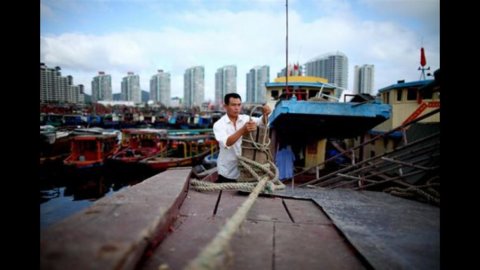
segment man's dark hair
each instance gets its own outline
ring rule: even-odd
[[[241,100],[241,96],[237,93],[229,93],[224,96],[224,104],[226,105],[230,104],[229,103],[230,98],[234,98],[237,99],[237,98]]]

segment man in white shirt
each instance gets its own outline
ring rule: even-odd
[[[266,124],[267,118],[271,111],[270,107],[267,105],[262,106],[263,114],[262,118],[254,117],[250,118],[248,115],[240,114],[242,105],[241,102],[241,97],[236,93],[227,93],[224,98],[224,107],[226,111],[226,114],[216,121],[213,127],[215,137],[219,144],[220,151],[217,161],[217,167],[219,176],[217,182],[235,182],[240,175],[238,167],[238,158],[242,153],[241,148],[243,135],[247,135],[251,132],[257,130],[257,125]]]

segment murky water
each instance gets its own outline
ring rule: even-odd
[[[107,166],[101,169],[83,172],[66,170],[62,165],[56,164],[50,164],[40,168],[40,228],[43,229],[86,208],[99,199],[105,196],[108,196],[128,186],[134,185],[160,172],[145,171],[133,168],[121,168]]]

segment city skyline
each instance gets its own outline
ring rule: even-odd
[[[174,1],[59,1],[41,0],[41,57],[40,61],[51,67],[61,66],[63,76],[72,75],[76,84],[84,84],[86,94],[91,94],[90,81],[100,70],[112,75],[112,93],[119,93],[121,79],[130,71],[140,75],[140,89],[149,91],[149,77],[160,68],[171,74],[171,96],[183,96],[183,75],[186,69],[200,65],[205,66],[205,100],[214,100],[216,69],[231,64],[237,65],[237,91],[245,100],[246,96],[245,74],[254,66],[269,65],[272,76],[285,67],[285,0],[244,1],[182,1],[181,5]],[[354,66],[369,63],[375,65],[375,91],[399,80],[419,80],[420,48],[425,47],[427,63],[433,71],[439,68],[439,0],[412,1],[404,0],[394,1],[370,0],[348,1],[301,1],[289,0],[289,62],[303,64],[311,59],[323,54],[336,51],[343,51],[349,59],[348,78],[349,90],[353,85]]]

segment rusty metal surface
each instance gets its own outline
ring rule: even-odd
[[[396,197],[385,193],[369,191],[354,191],[346,189],[293,189],[289,188],[276,193],[282,196],[296,198],[310,198],[320,205],[338,228],[373,267],[380,269],[440,269],[440,234],[439,230],[440,222],[438,207]]]
[[[143,254],[148,244],[155,241],[159,241],[173,219],[177,214],[178,209],[186,194],[187,181],[191,168],[168,171],[154,176],[136,185],[125,189],[109,197],[105,197],[97,201],[90,207],[68,218],[41,231],[40,240],[40,257],[41,269],[133,269]]]

